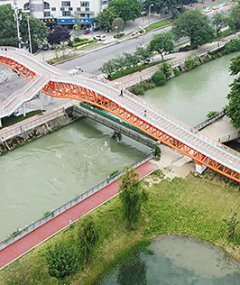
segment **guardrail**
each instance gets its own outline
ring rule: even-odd
[[[211,124],[217,120],[221,118],[226,114],[226,110],[224,109],[215,116],[204,121],[195,126],[194,129],[198,130],[199,131],[206,127],[207,126]]]
[[[106,186],[112,183],[121,177],[125,172],[123,169],[122,171],[118,172],[115,176],[108,178],[102,182],[98,184],[89,190],[82,194],[74,198],[56,209],[52,210],[48,216],[46,217],[41,218],[34,222],[30,225],[27,226],[23,229],[14,234],[0,243],[0,250],[1,250],[6,247],[20,239],[31,232],[38,228],[52,219],[57,216],[86,199],[92,195],[96,193]],[[132,168],[136,168],[148,161],[154,157],[154,152],[152,152],[143,159],[135,163],[130,166]]]
[[[20,135],[21,135],[33,128],[46,123],[58,117],[65,115],[65,110],[66,109],[62,108],[48,114],[44,114],[40,115],[39,116],[38,118],[24,123],[25,122],[21,122],[21,125],[13,127],[11,125],[11,129],[8,129],[7,127],[1,130],[0,131],[0,142],[2,143],[6,141],[10,138]]]

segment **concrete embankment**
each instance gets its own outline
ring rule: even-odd
[[[72,102],[70,103],[56,107],[55,109],[47,111],[27,119],[8,127],[6,127],[0,130],[0,155],[6,152],[14,149],[19,146],[52,132],[60,128],[71,123],[79,118],[79,115],[74,117],[73,110],[73,106]]]

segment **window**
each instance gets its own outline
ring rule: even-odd
[[[90,10],[87,6],[87,8],[85,8],[85,11],[89,11]]]
[[[89,7],[89,2],[87,1],[80,1],[80,6],[83,7]]]
[[[44,17],[50,17],[50,12],[44,12]]]
[[[62,14],[62,16],[71,16],[71,12],[69,11],[63,11]]]
[[[62,1],[62,6],[65,7],[70,7],[71,5],[70,1]]]
[[[77,7],[77,11],[81,11],[81,8],[79,7]]]
[[[86,16],[84,15],[86,14],[82,13],[81,12],[80,17],[84,18]]]
[[[29,10],[30,8],[29,2],[28,2],[24,4],[23,9],[25,10]]]
[[[73,8],[71,7],[69,7],[69,11],[73,11]]]
[[[64,11],[66,9],[64,7],[60,7],[60,11]]]
[[[44,9],[50,9],[50,4],[48,2],[44,2]]]
[[[51,9],[52,11],[56,11],[56,7],[52,7]]]

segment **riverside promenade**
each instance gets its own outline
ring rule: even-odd
[[[119,194],[120,178],[106,186],[96,193],[62,213],[55,217],[54,217],[46,223],[34,230],[24,236],[20,239],[11,244],[0,251],[0,269],[1,269],[25,254],[37,246],[56,234],[69,226],[80,218],[89,213],[109,200]],[[141,179],[153,172],[155,170],[155,166],[151,162],[147,161],[142,164],[135,169]]]

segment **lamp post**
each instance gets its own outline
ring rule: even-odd
[[[17,29],[18,45],[20,49],[21,47],[21,39],[19,25],[19,18],[18,11],[17,2],[18,1],[14,0],[14,18],[16,22]]]
[[[31,54],[32,52],[32,47],[31,34],[30,23],[29,18],[31,17],[27,16],[27,21],[28,29],[29,43],[29,50]]]
[[[150,24],[150,19],[151,7],[154,7],[154,4],[150,4],[148,10],[148,24]]]

